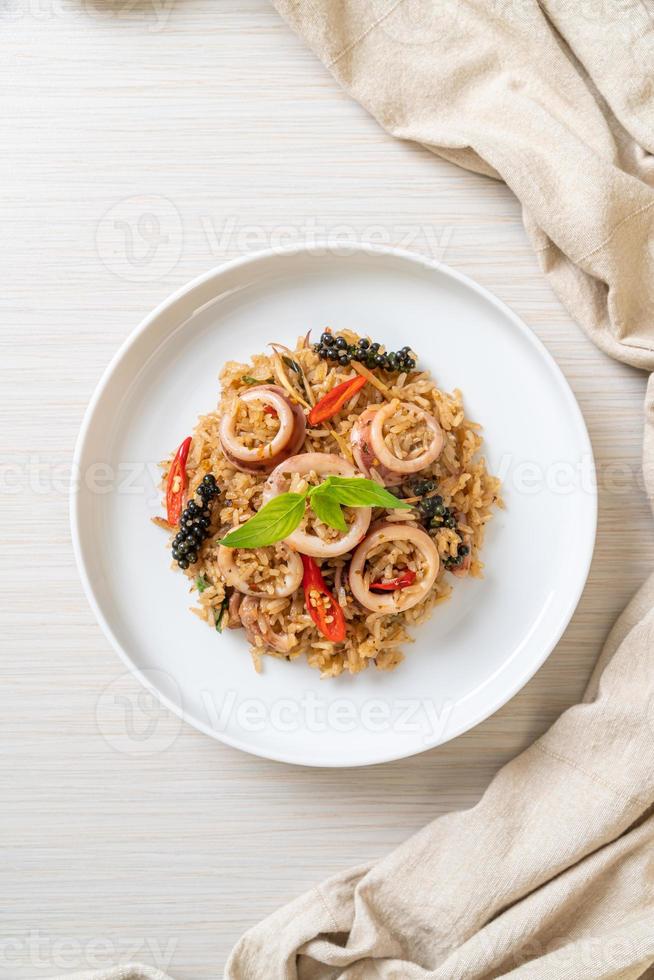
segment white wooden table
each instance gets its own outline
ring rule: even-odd
[[[603,636],[652,563],[654,546],[650,513],[637,482],[644,378],[598,353],[562,309],[545,281],[522,231],[518,204],[504,186],[441,162],[420,148],[394,142],[345,94],[262,0],[2,0],[0,195],[2,199],[2,389],[1,500],[2,688],[0,788],[0,977],[23,980],[136,958],[166,968],[179,980],[206,980],[220,976],[228,950],[244,929],[327,874],[383,854],[439,813],[474,804],[499,766],[527,745],[581,694]],[[481,281],[523,316],[562,365],[588,421],[601,477],[599,534],[589,583],[566,636],[533,681],[493,718],[457,741],[407,761],[359,771],[307,771],[248,757],[181,726],[163,711],[145,717],[137,689],[104,639],[82,594],[70,547],[66,483],[74,441],[87,400],[112,352],[147,311],[186,280],[223,260],[280,241],[310,240],[328,235],[355,240],[389,241],[438,257]],[[123,719],[103,716],[101,694],[110,685],[128,698]],[[124,736],[129,710],[153,735],[141,741]]]

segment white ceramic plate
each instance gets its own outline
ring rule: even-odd
[[[353,767],[412,755],[463,733],[498,709],[528,681],[550,653],[572,616],[588,574],[597,522],[592,451],[581,413],[559,368],[527,327],[489,292],[450,269],[402,251],[370,247],[347,250],[326,246],[261,253],[223,266],[189,283],[144,320],[111,362],[88,408],[75,453],[79,482],[72,496],[72,532],[80,571],[90,602],[104,631],[125,662],[161,700],[198,729],[246,751],[295,764]],[[216,406],[219,369],[227,358],[246,359],[272,340],[289,343],[312,327],[315,337],[325,325],[370,333],[393,349],[410,343],[444,389],[462,389],[468,416],[483,423],[489,469],[503,477],[507,509],[491,522],[484,551],[486,579],[455,581],[454,596],[418,629],[403,664],[393,673],[375,671],[323,681],[302,660],[292,663],[266,658],[263,674],[255,674],[242,632],[215,633],[191,613],[187,579],[171,572],[163,534],[149,519],[160,510],[157,464],[193,430],[197,416]]]

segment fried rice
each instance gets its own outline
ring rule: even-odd
[[[382,428],[385,444],[397,459],[418,458],[429,438],[420,420],[421,410],[436,418],[445,437],[439,458],[392,491],[412,504],[420,504],[415,491],[416,480],[433,482],[445,506],[457,514],[457,526],[429,529],[442,562],[433,586],[420,602],[403,612],[381,613],[364,608],[352,595],[347,574],[351,553],[319,561],[324,581],[343,610],[347,626],[345,642],[333,643],[318,630],[307,610],[302,589],[280,599],[273,593],[292,556],[284,543],[249,550],[237,548],[234,557],[239,578],[251,587],[258,630],[249,633],[254,667],[260,672],[264,654],[293,662],[302,656],[325,677],[357,673],[370,666],[391,671],[403,660],[402,648],[412,640],[411,630],[434,614],[434,607],[448,600],[457,582],[448,569],[445,559],[455,560],[462,540],[467,541],[470,554],[466,570],[475,578],[483,578],[480,555],[485,529],[495,507],[502,507],[499,480],[488,473],[482,450],[481,425],[466,418],[461,391],[441,391],[427,371],[373,372],[356,363],[345,366],[322,359],[307,338],[299,339],[294,351],[277,345],[270,353],[254,354],[248,363],[228,361],[220,373],[221,391],[217,408],[197,421],[186,466],[189,498],[207,474],[213,474],[222,492],[212,509],[207,538],[199,548],[197,562],[184,571],[198,597],[193,611],[215,630],[242,625],[219,564],[219,543],[228,531],[245,523],[259,511],[268,474],[241,472],[225,457],[218,432],[225,406],[235,407],[235,431],[249,449],[270,445],[280,423],[257,402],[239,403],[238,396],[255,385],[277,384],[308,410],[334,387],[362,373],[369,381],[332,420],[309,428],[299,453],[334,453],[353,462],[350,438],[354,424],[365,409],[395,401],[399,403]],[[424,559],[408,541],[398,541],[389,549],[377,549],[370,555],[366,574],[369,580],[409,570],[419,575]],[[304,526],[310,521],[312,533],[329,541],[336,532],[307,510]],[[420,510],[416,508],[386,512],[383,520],[420,522]],[[288,489],[296,491],[316,482],[311,473],[307,478],[294,475]],[[338,331],[352,345],[360,338],[350,330]],[[162,464],[164,488],[173,456]],[[275,637],[287,637],[284,649],[275,649]],[[384,478],[373,468],[370,476],[382,484]],[[351,507],[342,510],[347,523],[352,520]],[[162,520],[157,521],[171,533],[175,531]],[[374,510],[373,519],[383,512]]]

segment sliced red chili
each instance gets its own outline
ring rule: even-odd
[[[328,589],[317,564],[310,556],[300,555],[304,569],[303,586],[307,611],[320,632],[330,641],[338,643],[344,641],[346,634],[346,623],[342,608]]]
[[[314,426],[331,418],[366,384],[367,379],[359,375],[336,386],[319,400],[309,413],[308,418],[309,424]]]
[[[192,439],[188,437],[180,444],[172,463],[168,475],[166,489],[167,519],[171,525],[178,525],[183,508],[184,498],[188,483],[186,471],[186,464]]]
[[[403,574],[395,578],[388,580],[375,582],[370,585],[370,589],[384,591],[394,591],[406,588],[412,585],[416,579],[416,572],[408,568]]]
[[[269,415],[273,417],[278,417],[278,412],[273,406],[269,405],[265,405],[263,410],[265,414]]]

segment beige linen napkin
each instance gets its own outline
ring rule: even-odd
[[[583,703],[566,712],[545,736],[499,772],[477,807],[441,817],[379,863],[346,871],[282,909],[246,934],[236,947],[225,970],[228,980],[488,980],[495,977],[585,980],[621,980],[654,975],[654,737],[654,578],[650,578],[612,629]],[[348,90],[395,136],[417,142],[464,167],[505,180],[522,202],[526,229],[557,294],[601,349],[633,366],[654,370],[654,156],[654,23],[649,0],[442,0],[275,0],[276,6]],[[646,403],[644,467],[649,497],[654,497],[654,382],[650,381]],[[101,975],[101,980],[161,980],[160,975],[145,971]]]

